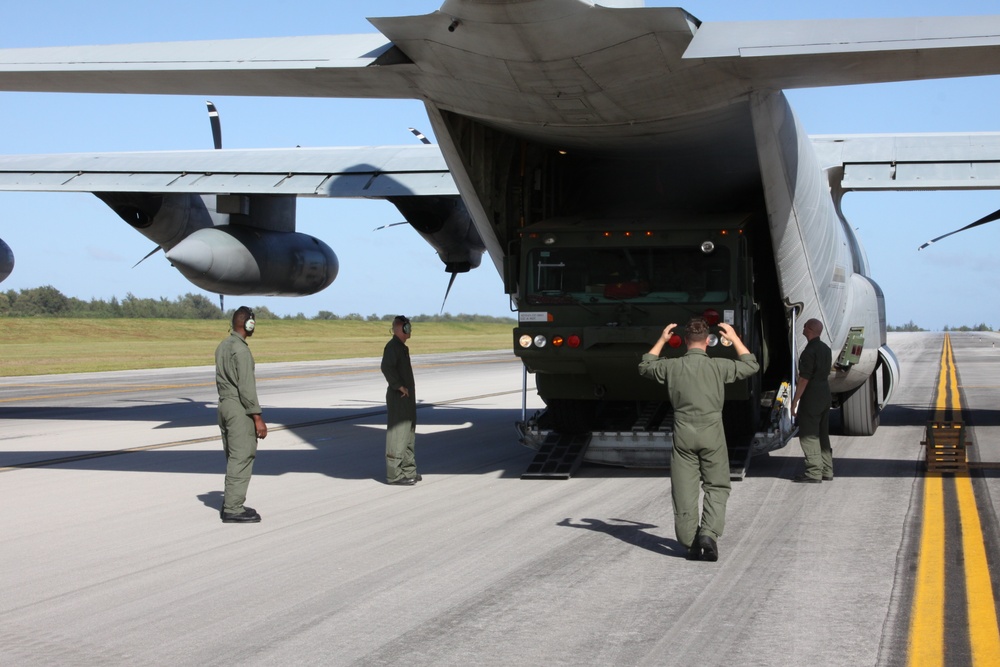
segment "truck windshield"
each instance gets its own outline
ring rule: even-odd
[[[537,248],[529,251],[526,298],[529,304],[561,303],[596,303],[621,301],[702,304],[720,303],[728,300],[730,293],[730,273],[729,250],[718,245],[712,253],[706,254],[695,248],[684,247],[570,248]]]

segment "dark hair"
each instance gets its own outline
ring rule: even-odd
[[[700,342],[706,340],[709,332],[709,326],[704,317],[693,317],[688,323],[685,328],[685,338],[693,342]]]
[[[247,320],[254,319],[254,314],[251,308],[245,306],[241,306],[234,312],[231,323],[233,328],[241,327],[244,326]]]

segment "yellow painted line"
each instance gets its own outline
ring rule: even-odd
[[[961,521],[967,596],[969,631],[973,665],[1000,665],[1000,632],[979,515],[970,477],[962,475],[956,478],[957,491]]]
[[[920,542],[919,561],[916,580],[908,646],[908,666],[935,667],[943,665],[944,653],[945,560],[944,539],[943,483],[940,474],[931,474],[924,479],[924,493],[923,529]]]
[[[929,473],[925,476],[923,526],[909,637],[908,666],[943,666],[944,655],[945,603],[945,543],[943,477],[940,473]],[[955,480],[962,535],[969,638],[973,665],[1000,665],[1000,630],[980,519],[971,480],[967,474],[955,474]],[[944,421],[948,409],[952,409],[952,421],[961,421],[961,402],[955,362],[950,336],[946,334],[942,351],[936,399],[934,421]]]

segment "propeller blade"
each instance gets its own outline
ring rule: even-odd
[[[374,228],[373,231],[377,231],[383,229],[395,226],[409,224],[405,221],[401,222],[393,223]]]
[[[214,147],[217,151],[222,148],[221,123],[219,114],[215,106],[211,101],[207,101],[208,110],[213,137]]]
[[[220,310],[224,313],[225,313],[224,302],[224,295],[220,293],[219,295],[220,303]]]
[[[412,127],[408,128],[410,132],[414,134],[422,143],[428,145],[432,142],[421,132]]]
[[[457,274],[457,272],[452,272],[451,275],[442,304],[440,313],[443,313],[444,307],[449,294],[453,284],[454,284]]]
[[[935,238],[925,243],[918,248],[918,251],[921,250],[938,241],[952,235],[978,226],[984,224],[1000,219],[1000,209],[964,227]]]
[[[136,263],[132,268],[136,268],[137,266],[157,252],[163,248],[161,246],[157,246]]]

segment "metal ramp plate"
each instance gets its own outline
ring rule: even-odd
[[[583,459],[590,441],[590,434],[567,435],[552,433],[547,436],[540,446],[536,455],[526,470],[521,476],[521,479],[569,479],[578,468]]]

